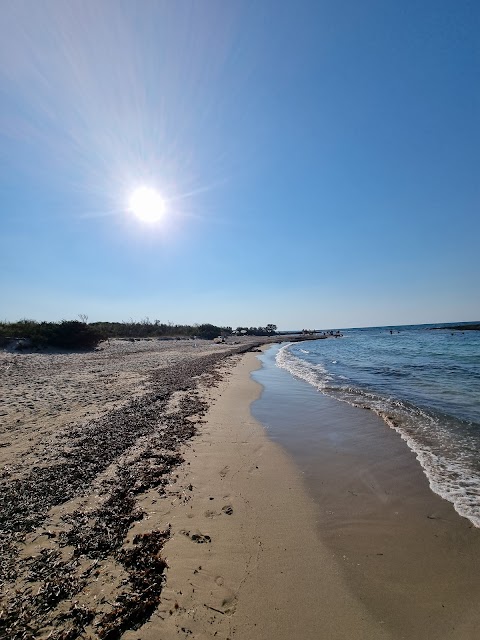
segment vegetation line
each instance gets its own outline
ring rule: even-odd
[[[156,338],[160,339],[187,338],[213,339],[219,336],[228,336],[234,334],[244,335],[265,336],[274,335],[277,328],[275,324],[270,324],[265,327],[239,327],[235,330],[230,327],[220,327],[209,323],[197,325],[164,324],[157,320],[151,322],[148,318],[139,322],[100,322],[86,323],[86,316],[81,316],[81,320],[63,320],[59,322],[40,322],[33,320],[25,319],[15,322],[6,322],[0,323],[0,347],[4,347],[13,341],[21,342],[16,348],[51,347],[66,349],[93,349],[100,341],[112,338]]]

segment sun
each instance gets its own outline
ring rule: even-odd
[[[143,186],[134,190],[131,194],[129,200],[129,209],[140,221],[148,223],[154,223],[160,220],[164,215],[166,211],[166,203],[164,199],[158,191],[150,187]]]

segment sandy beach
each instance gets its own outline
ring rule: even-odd
[[[133,640],[184,638],[260,639],[317,638],[473,638],[478,627],[474,612],[458,620],[462,590],[453,604],[456,629],[428,626],[428,615],[418,633],[395,620],[409,615],[389,599],[390,619],[381,617],[382,581],[391,584],[390,578],[370,565],[367,590],[339,556],[342,545],[367,555],[372,550],[358,525],[358,504],[365,506],[360,518],[369,518],[370,494],[356,485],[355,527],[344,526],[353,507],[342,498],[342,491],[325,491],[326,499],[335,496],[341,516],[341,531],[320,517],[325,510],[300,468],[252,415],[249,406],[259,395],[262,387],[251,379],[250,372],[258,367],[258,339],[234,345],[186,341],[113,341],[94,352],[82,354],[0,354],[2,375],[0,449],[0,515],[1,591],[0,638],[23,639],[123,638]],[[464,556],[459,577],[470,603],[476,572],[474,561],[477,547],[462,519],[453,514],[445,528],[440,498],[426,524],[435,527],[444,543],[434,549],[439,564],[438,579],[447,584],[453,575],[442,573],[442,553]],[[334,486],[342,486],[342,471],[333,460],[321,460]],[[389,538],[391,531],[372,518],[370,532]],[[388,542],[388,550],[396,549],[398,567],[403,562],[399,537]],[[428,487],[422,485],[417,495],[421,511],[430,498]],[[419,532],[414,517],[410,532],[412,541]],[[408,576],[403,576],[398,590],[408,590]],[[400,505],[405,485],[394,496]],[[425,602],[429,602],[429,584],[425,584]],[[400,471],[407,477],[411,468]]]
[[[198,419],[208,406],[200,397],[196,385],[214,386],[220,378],[228,354],[248,347],[188,341],[154,341],[110,341],[91,353],[0,353],[2,369],[0,451],[1,487],[0,495],[1,611],[1,635],[7,638],[50,637],[77,637],[94,621],[96,628],[85,632],[96,637],[118,637],[123,630],[139,625],[155,610],[163,584],[164,563],[156,558],[169,534],[164,523],[162,529],[124,549],[131,524],[145,517],[139,506],[140,499],[151,489],[158,498],[165,496],[165,487],[172,479],[172,474],[182,461],[181,446],[195,434]],[[151,597],[146,610],[143,601],[145,592]],[[145,564],[139,574],[133,569],[139,562]]]

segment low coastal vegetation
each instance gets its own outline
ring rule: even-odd
[[[59,322],[39,322],[34,320],[24,319],[14,322],[6,322],[0,323],[0,348],[13,343],[17,349],[42,348],[50,347],[64,349],[83,350],[95,348],[100,341],[112,338],[125,339],[143,339],[147,338],[168,339],[187,339],[196,337],[202,339],[213,339],[219,336],[241,335],[260,336],[274,335],[277,329],[276,325],[270,324],[265,327],[239,327],[235,330],[230,327],[222,327],[207,323],[195,325],[166,324],[156,320],[152,322],[148,318],[138,322],[132,320],[127,322],[100,322],[86,323],[86,316],[81,316],[81,320],[63,320]]]
[[[94,327],[83,322],[75,320],[64,320],[60,322],[40,322],[26,319],[10,323],[5,322],[0,324],[0,346],[6,346],[13,343],[18,350],[22,349],[51,347],[55,348],[79,350],[94,348],[103,338],[100,332]]]

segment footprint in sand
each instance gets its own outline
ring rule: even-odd
[[[235,613],[237,603],[237,599],[234,595],[232,596],[224,599],[222,603],[221,607],[226,615],[233,615],[233,613]]]
[[[201,534],[193,534],[192,535],[190,531],[182,530],[178,533],[180,533],[191,539],[192,541],[200,544],[203,543],[211,543],[211,537],[207,535]]]
[[[226,476],[229,470],[228,464],[227,466],[220,470],[219,474],[222,479]]]
[[[203,543],[211,543],[211,537],[207,535],[199,534],[194,534],[190,536],[192,541],[200,544]]]
[[[208,518],[213,518],[218,515],[219,515],[217,512],[209,510],[208,510],[203,514]]]
[[[232,515],[233,513],[233,507],[230,505],[226,505],[222,508],[222,512],[227,515]]]

